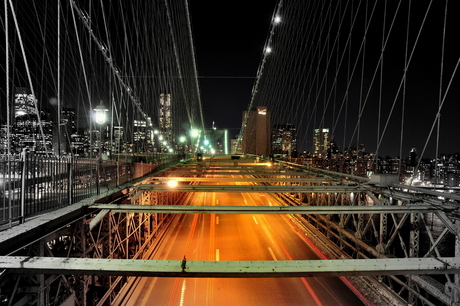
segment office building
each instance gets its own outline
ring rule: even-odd
[[[271,146],[271,154],[279,156],[287,157],[291,157],[296,154],[297,150],[297,131],[294,125],[290,124],[277,124],[272,127]]]
[[[172,128],[171,105],[171,95],[169,94],[162,94],[164,93],[160,94],[159,107],[159,130],[164,140],[165,141],[169,144],[171,143],[172,139]]]
[[[245,118],[247,118],[246,125],[244,129],[244,134],[242,140],[241,147],[241,151],[244,153],[268,156],[270,152],[270,140],[271,136],[270,131],[270,112],[268,111],[266,106],[259,106],[257,107],[243,112],[243,122],[245,122]]]
[[[49,111],[44,109],[38,110],[37,100],[28,88],[16,88],[14,98],[14,121],[11,132],[11,147],[13,151],[20,152],[24,149],[37,153],[52,153],[53,127],[53,123]]]
[[[330,144],[329,129],[327,128],[319,128],[314,130],[313,139],[313,155],[317,157],[326,157]]]

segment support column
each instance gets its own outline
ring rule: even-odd
[[[453,301],[452,305],[459,306],[460,306],[460,275],[455,273],[454,278],[454,284],[455,284],[454,288],[452,292],[452,301]],[[455,248],[455,256],[459,261],[460,259],[460,223],[458,220],[454,223],[455,229],[456,227]]]
[[[419,213],[410,213],[410,231],[409,254],[410,258],[418,257],[419,255]],[[416,301],[416,297],[411,290],[409,292],[408,301],[409,305],[415,305]],[[408,276],[408,285],[415,290],[413,281],[411,276]]]

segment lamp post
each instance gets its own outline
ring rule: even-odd
[[[181,153],[180,159],[185,159],[186,153],[186,140],[187,142],[186,136],[180,136],[179,139],[180,147],[180,151],[179,149],[180,155]]]
[[[192,153],[196,153],[197,153],[198,149],[199,142],[201,131],[197,129],[191,129],[190,134],[192,141],[191,140],[192,147]],[[194,152],[193,151],[194,149],[196,151]]]
[[[106,122],[107,118],[107,112],[109,111],[104,105],[102,100],[101,100],[99,105],[94,108],[94,118],[96,123],[99,124],[99,145],[98,149],[99,149],[97,162],[96,181],[97,194],[99,195],[100,193],[100,169],[102,158],[102,151],[103,147],[102,140],[103,142],[102,133],[102,125]]]

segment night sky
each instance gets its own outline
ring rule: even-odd
[[[277,4],[277,0],[217,1],[188,0],[205,127],[209,129],[214,121],[216,127],[230,129],[230,136],[234,138],[241,128],[242,113],[248,106]],[[354,82],[350,87],[348,117],[337,111],[343,95],[337,99],[335,114],[323,113],[324,105],[308,105],[307,91],[320,84],[320,78],[309,84],[305,81],[309,63],[296,61],[304,56],[308,47],[304,42],[290,43],[309,30],[308,26],[297,24],[303,16],[313,11],[318,3],[326,9],[329,2],[284,0],[283,24],[293,23],[296,33],[276,31],[275,52],[268,59],[261,92],[273,92],[256,102],[269,107],[273,117],[272,124],[293,122],[298,128],[299,150],[311,150],[312,130],[321,126],[330,128],[334,126],[334,116],[341,119],[333,133],[341,151],[354,142],[352,133],[357,120],[361,67],[358,56],[357,71]],[[101,2],[81,0],[77,4],[91,14],[95,33],[106,44],[111,46],[116,63],[124,73],[141,76],[127,81],[145,104],[147,113],[155,115],[155,103],[150,103],[162,92],[173,91],[172,97],[182,97],[181,87],[177,83],[174,52],[163,47],[170,37],[170,31],[164,15],[164,1],[113,1],[104,3],[111,37],[106,37],[99,6]],[[403,157],[414,147],[421,153],[434,121],[439,102],[441,50],[445,1],[433,1],[408,71],[405,109]],[[66,64],[62,87],[65,104],[78,106],[81,117],[89,117],[91,106],[88,101],[111,100],[108,88],[112,87],[117,103],[127,100],[115,81],[109,84],[111,74],[104,59],[79,20],[77,25],[85,58],[91,58],[86,67],[92,97],[88,98],[82,72],[69,4],[63,1],[63,29]],[[56,96],[56,38],[55,18],[43,18],[56,15],[55,1],[15,1],[20,27],[22,28],[37,97],[42,104],[50,107],[51,98]],[[460,78],[455,70],[460,55],[459,38],[460,21],[456,15],[459,10],[458,2],[449,1],[447,23],[442,92],[450,86],[441,114],[439,154],[460,152],[460,142],[457,134],[460,109]],[[395,24],[389,45],[385,52],[381,128],[390,112],[404,68],[404,50],[408,1],[401,1],[402,6]],[[342,5],[366,5],[370,16],[373,4],[378,3],[367,40],[363,85],[369,86],[381,48],[381,28],[384,3],[388,3],[387,30],[398,1],[342,1],[332,3],[333,10],[338,2]],[[375,85],[362,115],[359,142],[364,144],[368,152],[375,152],[377,147],[376,138],[378,89]],[[379,151],[380,156],[398,156],[400,149],[401,115],[403,106],[398,98]],[[10,17],[10,39],[14,53],[11,57],[11,77],[13,86],[28,86],[18,40],[14,35],[13,21]],[[410,47],[415,43],[421,20],[430,0],[411,1]],[[359,47],[365,18],[362,14],[357,16],[357,25],[362,30],[354,34],[352,55],[356,54]],[[122,122],[141,118],[132,111],[132,105],[127,104],[117,112]],[[184,67],[192,67],[186,40],[178,40],[187,57],[180,59]],[[435,157],[435,128],[430,139],[424,157]],[[176,30],[187,30],[183,15],[177,14]],[[343,93],[347,85],[342,79],[335,88]],[[40,46],[42,29],[46,36],[46,49]],[[285,110],[297,109],[299,113],[289,118]],[[2,85],[0,102],[5,103],[5,90]],[[184,1],[170,1],[171,5],[184,6]],[[291,95],[301,87],[303,97]],[[149,39],[137,39],[137,30],[145,37],[150,35]],[[348,34],[344,31],[341,38],[342,48]],[[162,81],[157,77],[167,74],[171,77]],[[0,113],[0,122],[5,123],[5,113]],[[2,84],[4,80],[5,68],[2,61]],[[329,86],[333,77],[333,71],[328,76]],[[325,56],[318,71],[325,67]],[[128,36],[123,33],[123,26],[128,28]],[[311,100],[325,100],[314,95]],[[293,55],[293,60],[286,56],[290,51]],[[81,127],[89,126],[86,119]],[[345,133],[343,122],[347,122],[347,129]],[[0,48],[3,59],[5,48]],[[342,67],[341,74],[346,74],[346,69]],[[144,24],[152,28],[145,31]],[[126,17],[125,24],[119,21]]]
[[[255,77],[263,55],[263,49],[270,27],[271,18],[278,1],[251,1],[249,5],[247,1],[216,2],[211,4],[200,1],[189,1],[198,69],[205,120],[208,127],[215,121],[218,128],[235,128],[233,136],[238,132],[241,124],[241,113],[248,106]],[[436,115],[439,98],[439,92],[442,32],[445,1],[435,1],[431,8],[417,44],[407,76],[406,102],[402,107],[401,96],[396,99],[397,103],[386,129],[386,135],[380,146],[379,155],[399,156],[401,125],[401,112],[404,107],[404,138],[402,153],[404,157],[414,146],[420,153],[425,145]],[[382,129],[396,94],[404,68],[404,49],[406,29],[407,2],[403,1],[385,55],[384,81]],[[458,88],[459,77],[455,76],[442,109],[439,154],[460,152],[460,145],[457,134],[458,126],[457,119],[460,109],[458,101],[460,97]],[[445,90],[455,67],[459,54],[457,41],[459,25],[455,14],[459,5],[449,0],[447,20],[443,90]],[[362,118],[360,140],[369,152],[375,152],[377,145],[376,134],[377,110],[376,101],[378,97],[373,90],[371,94]],[[373,58],[374,62],[365,65],[364,87],[370,83],[381,46],[381,30],[376,27],[381,21],[384,0],[377,7],[372,28],[367,39],[366,60]],[[411,13],[411,24],[409,30],[409,55],[412,46],[416,41],[420,25],[430,1],[412,2]],[[312,129],[318,127],[311,123],[307,130],[299,130],[299,143],[303,141],[302,150],[311,150]],[[435,155],[436,128],[428,142],[425,157]],[[387,32],[397,2],[388,1]],[[350,100],[356,102],[359,98],[359,91],[356,85],[352,85]],[[341,138],[338,125],[335,135],[341,151],[350,143],[340,143]],[[358,34],[353,37],[355,51],[359,46],[360,38]],[[348,124],[348,130],[352,131],[357,118],[352,118]],[[359,112],[354,104],[349,110],[350,114]],[[362,27],[364,16],[359,16],[357,23]],[[374,1],[366,2],[370,13]],[[331,121],[325,121],[324,127],[332,127]],[[361,68],[360,63],[357,67],[358,75]],[[345,87],[343,80],[339,87]],[[285,14],[283,18],[290,19]],[[286,7],[290,4],[285,2]]]
[[[273,0],[265,1],[207,1],[193,0],[189,2],[192,21],[192,27],[194,38],[200,86],[206,127],[210,127],[214,121],[217,128],[229,128],[232,138],[236,135],[241,127],[242,112],[248,107],[251,97],[251,93],[255,78],[263,53],[264,44],[268,34],[272,16],[278,1]]]

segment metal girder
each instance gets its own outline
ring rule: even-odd
[[[394,184],[393,187],[396,188],[403,190],[408,190],[422,194],[429,195],[437,197],[440,197],[452,199],[458,201],[460,201],[460,195],[459,195],[455,193],[450,193],[446,192],[446,193],[433,190],[429,190],[425,188],[419,188],[411,186],[402,185],[398,184]]]
[[[434,208],[430,206],[424,205],[396,206],[398,205],[386,206],[207,206],[185,205],[141,205],[119,204],[102,204],[98,203],[88,207],[118,212],[157,213],[178,213],[183,214],[198,213],[207,214],[211,213],[226,214],[345,214],[354,214],[367,212],[368,213],[398,213],[433,212],[440,207]]]
[[[446,215],[443,211],[437,209],[436,214],[450,232],[458,237],[460,234],[457,227],[455,225]]]
[[[338,182],[341,180],[333,180],[329,179],[312,177],[308,178],[264,178],[242,177],[229,178],[225,177],[219,177],[215,178],[203,177],[196,178],[192,177],[177,177],[172,176],[168,177],[154,177],[150,178],[152,182],[162,182],[171,180],[175,180],[179,182],[185,181],[187,182],[191,181],[196,182],[298,182],[307,183],[312,182],[316,183],[321,182],[326,182],[328,183],[332,181]]]
[[[291,171],[287,172],[283,171],[277,171],[273,169],[267,169],[267,171],[254,171],[245,171],[246,167],[244,168],[238,167],[240,168],[231,169],[224,171],[217,171],[210,169],[201,168],[196,168],[195,167],[196,171],[189,170],[191,171],[184,170],[186,171],[176,170],[168,171],[168,174],[173,175],[191,175],[189,176],[198,175],[230,175],[249,176],[253,175],[264,176],[283,176],[306,177],[312,177],[312,173],[304,172],[299,172]],[[324,179],[331,178],[323,176]],[[317,177],[322,177],[320,176],[314,176]],[[334,179],[339,179],[338,177]]]
[[[110,212],[110,210],[106,209],[102,209],[96,216],[96,217],[91,220],[89,224],[89,230],[91,230],[104,218],[106,214]]]
[[[0,256],[0,268],[5,269],[12,274],[59,274],[84,275],[110,275],[172,277],[293,277],[337,276],[385,275],[404,275],[460,273],[460,262],[454,257],[438,259],[434,258],[375,259],[317,260],[269,261],[192,261],[170,260],[139,260],[117,259],[71,258],[46,257],[8,256]]]
[[[235,192],[242,193],[240,192],[271,193],[290,193],[288,192],[297,193],[341,193],[360,192],[364,192],[366,189],[360,186],[339,186],[335,185],[321,186],[271,186],[261,185],[179,185],[176,187],[172,188],[166,185],[158,184],[147,184],[143,185],[136,185],[140,189],[161,192]]]

